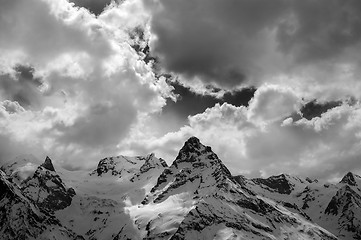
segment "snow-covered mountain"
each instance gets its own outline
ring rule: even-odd
[[[338,184],[325,184],[316,180],[304,179],[283,174],[265,179],[248,179],[242,176],[233,176],[211,148],[200,143],[199,139],[192,137],[184,145],[169,168],[164,160],[157,158],[153,154],[135,157],[123,156],[110,157],[100,160],[97,168],[92,171],[68,171],[55,164],[48,156],[43,163],[30,156],[22,156],[2,166],[0,172],[0,233],[1,239],[77,239],[96,240],[145,239],[320,239],[360,239],[361,178],[349,172]]]
[[[269,199],[256,195],[253,191],[238,183],[232,177],[230,172],[209,146],[202,145],[197,138],[192,137],[184,145],[173,164],[160,175],[155,186],[140,205],[130,207],[129,211],[141,231],[141,236],[145,239],[337,239],[331,233],[309,221],[299,214],[291,212]]]
[[[304,179],[283,174],[278,176],[273,176],[266,179],[246,179],[241,176],[235,177],[237,181],[261,196],[272,199],[286,208],[291,211],[302,215],[306,218],[331,232],[340,239],[361,239],[361,177],[353,173],[349,172],[342,179],[338,184],[323,183],[317,180],[312,180],[308,178]]]
[[[59,220],[52,215],[39,209],[36,203],[24,195],[20,188],[15,184],[12,181],[11,177],[6,176],[4,172],[0,170],[0,235],[2,240],[25,239],[82,239],[69,229],[63,226]]]

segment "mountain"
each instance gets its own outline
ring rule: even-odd
[[[35,201],[38,206],[48,212],[51,212],[66,208],[71,204],[73,196],[76,194],[73,188],[67,188],[63,182],[61,178],[56,172],[50,158],[46,156],[45,162],[39,166],[32,176],[26,179],[19,184],[24,194],[34,201]]]
[[[284,174],[267,178],[248,179],[243,176],[232,176],[227,168],[209,146],[205,146],[195,136],[187,140],[170,167],[162,158],[156,158],[154,154],[133,157],[120,155],[101,159],[94,171],[69,171],[56,164],[48,156],[43,163],[32,156],[21,156],[3,165],[0,171],[0,233],[1,239],[42,239],[46,240],[75,239],[93,240],[148,239],[302,239],[341,239],[345,240],[360,239],[361,177],[351,173],[346,174],[338,184],[323,183],[317,180],[305,179]]]
[[[147,156],[129,157],[123,156],[111,157],[102,159],[99,163],[96,170],[92,174],[97,173],[98,176],[102,176],[108,174],[124,179],[128,179],[133,182],[140,178],[140,176],[150,171],[155,169],[168,167],[167,163],[163,159],[159,158],[159,159],[155,157],[153,153]]]
[[[129,157],[125,156],[109,157],[101,160],[95,170],[91,172],[83,171],[70,172],[60,167],[54,167],[52,160],[48,156],[43,163],[30,156],[22,156],[17,158],[1,167],[4,180],[12,188],[16,189],[17,197],[23,200],[21,210],[29,214],[29,224],[23,224],[22,220],[17,218],[11,211],[14,200],[3,199],[4,207],[9,208],[2,216],[5,222],[11,222],[10,226],[2,225],[0,229],[11,233],[7,239],[33,239],[68,239],[60,234],[56,235],[48,229],[56,228],[68,234],[70,239],[140,239],[131,219],[125,209],[126,204],[132,204],[139,203],[151,189],[160,174],[167,166],[164,160],[156,158],[153,154],[145,156]],[[28,216],[20,212],[19,216]],[[29,232],[23,235],[22,231]]]
[[[15,183],[19,185],[27,178],[32,176],[38,167],[38,166],[43,163],[34,157],[35,156],[30,155],[21,155],[10,161],[6,163],[2,166],[0,168],[7,176],[10,176],[14,183]]]
[[[361,177],[353,173],[349,172],[342,179],[338,184],[323,183],[317,180],[312,180],[308,178],[304,179],[283,174],[277,176],[273,176],[266,179],[247,179],[240,177],[234,178],[259,195],[265,197],[272,199],[286,208],[295,213],[303,215],[304,217],[326,229],[332,233],[340,239],[361,239]]]
[[[144,199],[143,204],[130,208],[130,213],[141,230],[143,239],[270,239],[338,239],[326,230],[310,222],[300,215],[295,214],[279,206],[272,200],[257,196],[252,190],[234,180],[230,172],[210,147],[202,145],[197,138],[192,137],[184,145],[172,165],[163,171],[149,195]]]
[[[12,180],[0,169],[0,233],[1,239],[7,240],[20,239],[76,239],[77,237],[75,233],[64,227],[62,225],[56,218],[46,213],[41,211],[33,201],[25,196],[16,184],[12,183]]]
[[[63,224],[72,229],[78,234],[89,240],[96,239],[112,240],[123,239],[140,239],[139,232],[130,216],[126,206],[140,203],[156,182],[157,178],[167,165],[164,160],[156,158],[154,154],[148,154],[150,155],[133,157],[125,156],[108,157],[99,161],[97,168],[91,172],[79,171],[75,173],[63,170],[64,179],[67,179],[67,184],[75,189],[76,194],[71,205],[67,208],[56,212],[55,215],[61,220]]]

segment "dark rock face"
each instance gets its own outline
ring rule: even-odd
[[[226,177],[232,178],[230,171],[226,168],[222,162],[212,150],[211,148],[200,143],[199,139],[195,137],[190,137],[181,149],[176,159],[169,168],[165,169],[158,178],[157,183],[151,190],[152,193],[161,188],[168,182],[172,181],[172,183],[166,191],[157,197],[156,201],[162,200],[165,194],[187,183],[190,183],[196,181],[200,181],[199,186],[204,184],[202,181],[202,169],[213,169],[210,174],[221,184],[223,179]]]
[[[16,186],[11,184],[6,178],[4,174],[0,173],[0,231],[1,236],[2,234],[2,239],[11,239],[11,237],[21,239],[26,239],[30,237],[35,237],[43,232],[41,225],[42,217],[39,211],[38,212],[34,211],[36,208],[27,198],[21,195],[19,190],[16,192]],[[16,206],[16,208],[12,208],[12,206]]]
[[[274,176],[270,177],[266,179],[259,178],[253,179],[254,182],[258,184],[262,184],[267,186],[271,189],[279,193],[284,194],[290,194],[292,191],[294,186],[289,182],[284,174],[280,174],[282,175]]]
[[[50,172],[49,170],[42,166],[40,166],[36,171],[32,177],[28,179],[23,183],[22,190],[28,197],[32,199],[37,203],[39,207],[47,211],[52,212],[68,207],[71,203],[72,199],[75,195],[75,192],[73,188],[68,188],[68,190],[59,175],[54,172]]]
[[[172,174],[173,172],[169,169],[165,169],[158,178],[157,181],[156,185],[151,189],[151,192],[155,192],[156,189],[163,183],[167,182],[167,176]]]
[[[159,163],[154,161],[155,156],[154,153],[152,153],[145,157],[138,157],[138,159],[143,160],[144,160],[144,164],[140,167],[140,173],[144,173],[149,171],[151,169],[158,167],[169,167],[163,159],[159,159]],[[157,165],[160,164],[160,166]]]
[[[325,213],[328,214],[338,215],[339,213],[343,213],[348,210],[350,209],[350,205],[352,204],[352,205],[356,204],[357,207],[361,207],[361,197],[353,190],[348,186],[346,186],[337,191],[337,192],[335,196],[333,196],[326,209],[325,208]]]
[[[52,160],[47,156],[44,163],[40,165],[43,167],[48,170],[53,171],[55,172],[54,165],[53,167]]]
[[[110,171],[112,171],[113,176],[119,174],[113,169],[115,169],[115,165],[113,157],[109,157],[111,158],[105,158],[99,161],[96,171],[98,175],[99,176]]]
[[[348,185],[352,186],[356,186],[357,184],[357,183],[355,179],[355,175],[353,173],[349,172],[341,179],[340,183],[348,184]]]
[[[121,178],[123,177],[128,178],[129,176],[131,183],[140,179],[142,174],[147,173],[152,170],[156,170],[158,169],[162,170],[166,167],[168,167],[166,162],[162,159],[155,158],[157,157],[152,153],[146,156],[129,157],[123,156],[111,157],[105,158],[99,161],[97,168],[92,174],[96,174],[100,176],[111,173],[111,175]]]
[[[325,214],[333,215],[337,215],[339,228],[353,233],[355,239],[360,239],[359,236],[361,236],[361,221],[359,220],[360,216],[359,215],[361,207],[361,196],[354,191],[350,186],[346,185],[337,191],[336,195],[332,197],[332,198],[325,210]]]
[[[159,160],[162,166],[164,167],[168,167],[168,165],[164,159],[160,158],[159,159]]]
[[[74,239],[75,234],[61,226],[60,222],[53,216],[41,211],[33,201],[24,195],[17,185],[11,183],[4,173],[0,170],[0,238],[3,240],[8,240],[19,239],[23,240],[28,239],[51,239],[46,237],[38,237],[47,230],[58,229],[66,236],[66,239]]]
[[[236,175],[238,176],[233,176],[233,180],[235,181],[242,186],[245,185],[246,181],[246,178],[245,177],[241,175]]]
[[[209,146],[205,146],[201,143],[200,143],[199,139],[195,137],[190,137],[185,143],[172,165],[176,167],[183,162],[192,163],[192,168],[202,168],[216,165],[220,167],[221,169],[227,176],[232,177],[230,171],[226,168],[222,162]],[[204,157],[205,159],[200,158]]]

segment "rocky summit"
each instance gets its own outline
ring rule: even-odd
[[[312,179],[282,174],[265,178],[249,179],[243,176],[233,176],[221,159],[213,152],[211,147],[203,145],[198,138],[192,137],[186,141],[173,162],[168,166],[164,160],[152,154],[144,156],[114,156],[101,159],[93,171],[67,171],[47,157],[43,163],[27,157],[20,157],[0,168],[0,239],[50,239],[54,240],[71,239],[95,240],[148,239],[184,239],[188,240],[207,239],[295,239],[344,240],[361,239],[361,191],[360,176],[349,172],[336,185]]]

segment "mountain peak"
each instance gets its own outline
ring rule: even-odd
[[[290,176],[286,174],[279,174],[281,175],[272,176],[266,179],[258,178],[252,179],[253,182],[260,184],[262,184],[275,191],[281,194],[290,194],[294,188],[294,184],[290,182]]]
[[[191,137],[185,142],[183,147],[181,148],[180,152],[198,152],[202,149],[206,147],[201,143],[199,139],[193,136],[194,137]]]
[[[179,164],[183,162],[190,162],[188,163],[201,162],[205,163],[208,162],[219,162],[218,156],[212,151],[211,147],[203,145],[198,138],[195,137],[191,137],[185,142],[183,147],[180,150],[176,159],[173,163],[177,166]]]
[[[168,167],[165,161],[161,159],[156,158],[154,152],[145,156],[137,156],[133,157],[120,155],[118,156],[105,158],[99,161],[96,171],[95,169],[92,174],[98,173],[98,177],[108,173],[113,176],[116,176],[120,178],[126,178],[133,179],[134,176],[138,176],[139,174],[147,172],[152,169],[162,169]]]
[[[54,165],[53,167],[52,160],[47,156],[43,164],[41,164],[41,166],[48,170],[53,171],[55,172]]]
[[[349,185],[351,186],[355,186],[357,185],[356,178],[357,177],[359,177],[351,172],[348,172],[342,179],[340,182],[340,183],[344,183]]]
[[[202,191],[204,196],[208,194],[208,193],[220,188],[227,182],[232,182],[232,177],[230,172],[218,157],[212,150],[211,147],[203,145],[196,136],[189,138],[181,149],[178,155],[169,168],[166,168],[158,178],[157,183],[151,190],[151,194],[142,203],[149,203],[149,199],[153,199],[154,203],[163,201],[173,194],[176,194],[184,188],[188,189],[190,194],[194,194],[200,197],[200,191]]]
[[[197,137],[193,136],[189,138],[185,143],[185,145],[190,145],[196,147],[197,147],[202,145],[200,141]]]

